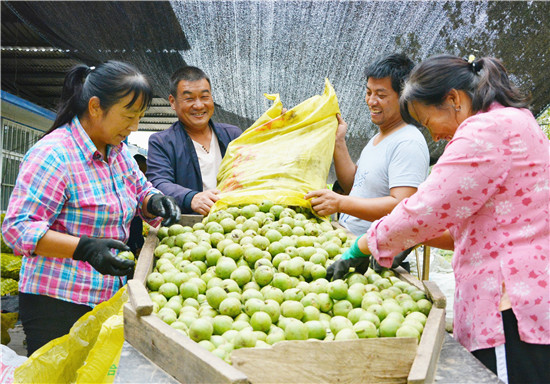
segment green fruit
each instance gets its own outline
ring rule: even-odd
[[[257,331],[268,332],[272,324],[272,320],[270,316],[270,315],[265,312],[260,311],[254,312],[250,318],[250,324],[255,331]]]
[[[358,335],[356,333],[353,329],[345,328],[338,332],[335,337],[334,340],[350,340],[359,339]]]
[[[361,308],[355,308],[348,312],[347,317],[354,324],[360,321],[362,315],[368,312]]]
[[[241,302],[239,299],[232,297],[228,297],[222,301],[219,306],[219,310],[220,314],[229,316],[234,318],[241,313]]]
[[[285,328],[285,340],[306,340],[309,336],[309,332],[308,328],[305,324],[300,321],[296,319],[290,319]]]
[[[176,295],[178,295],[179,291],[177,286],[173,283],[163,283],[159,288],[158,292],[160,293],[168,299]]]
[[[351,321],[347,318],[342,316],[335,316],[331,318],[330,322],[330,326],[331,332],[335,335],[336,335],[343,329],[347,328],[352,329],[353,325]]]
[[[247,300],[244,305],[244,311],[248,316],[252,316],[255,313],[263,310],[264,304],[265,303],[261,300],[256,298],[252,298],[248,300]]]
[[[314,320],[319,320],[320,318],[320,310],[312,306],[307,306],[309,307],[304,307],[304,314],[301,320],[304,322],[308,322]]]
[[[348,294],[348,287],[347,283],[343,280],[336,280],[329,283],[327,288],[327,292],[332,299],[335,300],[341,300],[346,298]]]
[[[269,212],[273,205],[273,202],[269,200],[264,200],[260,203],[259,208],[259,210],[262,212],[266,213]]]
[[[272,268],[267,266],[261,266],[254,270],[254,281],[260,286],[266,286],[273,280],[274,272]]]
[[[420,312],[427,316],[428,316],[430,311],[432,307],[432,303],[426,299],[421,299],[417,301],[418,308]]]
[[[133,253],[130,251],[121,251],[123,252],[119,252],[117,256],[122,259],[126,260],[130,260],[135,261],[135,257]]]
[[[381,321],[379,328],[379,333],[381,337],[395,337],[397,331],[401,325],[401,322],[397,319],[390,317]]]
[[[296,301],[285,301],[280,305],[281,313],[284,317],[289,317],[294,318],[298,320],[302,319],[304,315],[304,308],[302,304],[300,302]]]
[[[410,325],[406,324],[405,324],[400,327],[397,330],[395,334],[396,337],[411,337],[416,338],[419,342],[420,338],[420,332],[414,327]]]
[[[284,209],[284,207],[280,205],[272,205],[270,209],[269,208],[269,212],[273,214],[274,215],[277,220]]]
[[[220,304],[223,300],[227,298],[227,292],[223,289],[220,287],[216,286],[211,288],[206,291],[206,298],[209,305],[213,308],[218,309]]]
[[[377,328],[375,324],[369,321],[365,320],[361,320],[354,324],[353,329],[359,338],[376,338],[378,333],[378,332]]]
[[[203,340],[208,340],[212,335],[213,331],[213,327],[211,321],[207,319],[203,318],[199,318],[194,321],[189,328],[189,337],[196,342]]]
[[[345,300],[339,300],[334,303],[332,310],[334,315],[347,317],[349,312],[353,309],[352,305],[349,301]]]
[[[284,244],[278,241],[274,241],[268,246],[268,250],[271,255],[274,256],[284,252],[285,248]]]
[[[146,283],[149,290],[154,291],[158,291],[159,289],[165,282],[164,278],[162,274],[158,272],[153,272],[147,276]]]
[[[227,257],[221,257],[218,261],[215,269],[216,275],[222,279],[228,279],[233,271],[237,269],[237,265],[235,261],[231,258]]]
[[[425,323],[426,325],[427,317],[424,313],[420,312],[412,312],[406,316],[405,320],[412,319],[419,321],[424,327]]]
[[[234,243],[226,246],[223,251],[223,255],[232,259],[236,261],[240,259],[243,255],[244,251],[241,245],[239,244]]]
[[[321,321],[316,320],[313,320],[305,322],[305,326],[307,327],[308,331],[308,338],[312,338],[322,340],[326,337],[326,329]]]

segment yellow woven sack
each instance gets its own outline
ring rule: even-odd
[[[273,105],[250,127],[239,137],[229,144],[217,177],[217,188],[221,191],[220,200],[216,202],[211,212],[233,206],[248,204],[258,204],[265,200],[269,200],[276,204],[311,208],[311,204],[302,198],[308,191],[325,188],[329,170],[332,160],[335,142],[335,135],[338,124],[336,114],[340,113],[336,94],[328,79],[326,79],[324,93],[310,98],[281,115],[283,107],[278,94],[264,95],[267,99],[274,101]]]
[[[53,340],[36,351],[19,367],[14,371],[14,383],[113,383],[115,376],[124,340],[123,329],[122,308],[127,299],[126,287],[123,287],[109,300],[98,305],[91,311],[82,316],[73,326],[68,334]]]

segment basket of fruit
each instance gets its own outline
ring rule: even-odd
[[[330,282],[325,279],[327,267],[349,247],[353,238],[347,231],[311,215],[303,209],[273,205],[264,212],[261,205],[251,205],[218,210],[207,217],[185,215],[180,223],[169,227],[151,228],[137,264],[134,279],[128,282],[129,300],[124,309],[125,339],[150,359],[181,382],[269,383],[328,382],[395,383],[399,382],[422,383],[432,381],[444,334],[445,299],[434,283],[421,283],[401,268],[377,274],[369,269],[365,275],[351,272],[344,279]]]

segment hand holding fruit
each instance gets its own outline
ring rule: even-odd
[[[164,219],[162,223],[163,226],[169,226],[178,222],[181,214],[180,209],[177,204],[173,197],[167,196],[160,194],[152,194],[147,203],[147,211],[151,214],[157,216],[163,217]]]
[[[103,275],[125,276],[129,274],[132,270],[135,264],[133,260],[122,259],[112,254],[111,250],[112,248],[124,251],[130,251],[129,247],[120,241],[112,239],[102,239],[90,238],[86,236],[82,236],[73,254],[73,259],[87,262],[95,269]]]
[[[310,192],[303,197],[306,199],[311,199],[310,201],[313,209],[318,215],[323,216],[327,216],[339,212],[339,203],[342,196],[334,192],[326,189],[324,190],[319,190]]]
[[[344,253],[340,259],[336,261],[327,268],[327,273],[326,277],[328,281],[333,280],[341,279],[348,273],[350,268],[353,267],[357,273],[364,274],[367,270],[370,263],[370,255],[362,252],[358,245],[359,239],[362,237],[358,237],[351,247]]]

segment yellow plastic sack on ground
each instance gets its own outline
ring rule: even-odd
[[[217,178],[218,183],[217,188],[221,191],[220,200],[216,202],[211,212],[233,206],[245,204],[258,204],[265,200],[269,200],[276,204],[311,208],[311,204],[302,197],[309,191],[326,188],[326,182],[333,155],[336,129],[338,125],[336,114],[340,112],[335,92],[327,78],[324,93],[311,98],[282,114],[283,106],[278,94],[264,96],[275,103],[249,128],[239,137],[230,143],[222,162]]]
[[[14,376],[14,383],[112,383],[114,380],[124,340],[122,308],[127,299],[126,287],[123,287],[119,292],[106,302],[100,304],[79,319],[73,326],[68,334],[51,341],[33,353],[26,362],[16,369]]]

